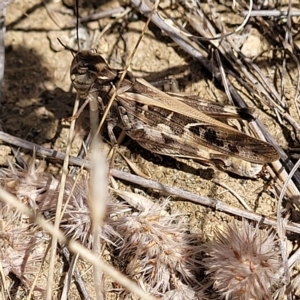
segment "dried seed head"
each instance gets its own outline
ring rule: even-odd
[[[36,209],[36,202],[39,195],[43,193],[48,189],[48,185],[51,180],[52,175],[43,171],[42,162],[36,163],[35,161],[35,157],[32,157],[28,163],[24,168],[17,166],[10,163],[10,169],[0,169],[0,177],[1,185],[9,192],[15,195],[18,199],[24,203],[26,203],[34,209]]]
[[[196,236],[187,232],[184,224],[180,221],[179,214],[168,215],[160,213],[164,210],[166,203],[160,207],[156,205],[149,207],[143,211],[134,213],[127,217],[122,217],[115,221],[114,228],[124,240],[119,242],[120,255],[123,261],[129,261],[126,271],[129,276],[139,282],[143,282],[143,286],[146,287],[146,291],[158,296],[172,290],[179,289],[178,282],[180,281],[194,292],[202,288],[196,278],[196,273],[199,269],[200,261],[200,253]]]
[[[246,221],[239,223],[236,221],[227,226],[226,232],[218,232],[214,241],[204,246],[205,251],[207,255],[203,262],[212,281],[215,289],[226,299],[243,299],[248,300],[252,299],[261,300],[272,299],[272,292],[275,286],[280,283],[280,279],[279,270],[282,266],[279,249],[276,245],[275,236],[268,231],[263,231],[255,228]]]
[[[1,245],[0,254],[1,264],[5,275],[12,273],[19,279],[25,287],[29,289],[32,285],[34,279],[39,269],[40,264],[44,255],[44,248],[43,244],[44,240],[42,232],[38,231],[30,226],[22,228],[13,228],[9,226],[5,230],[0,232],[2,247]]]
[[[165,300],[202,300],[207,299],[202,291],[196,291],[192,288],[191,287],[184,284],[181,284],[183,283],[179,281],[178,280],[176,289],[172,290],[169,291],[164,294],[162,299]]]
[[[46,215],[47,219],[51,219],[55,217],[59,190],[60,179],[59,175],[55,178],[52,174],[46,172],[36,165],[34,158],[23,168],[13,165],[8,169],[0,169],[0,181],[7,191],[13,194],[21,201],[26,203],[32,208],[41,213]],[[91,240],[91,233],[90,228],[92,223],[91,220],[90,210],[88,205],[89,189],[88,178],[83,176],[76,182],[71,176],[67,176],[65,189],[63,199],[63,203],[66,207],[63,214],[60,227],[67,237],[84,241],[87,246]],[[113,198],[109,198],[107,205],[106,218],[109,218],[109,215],[125,208],[120,202],[113,202]],[[118,236],[117,234],[109,224],[103,224],[103,229],[101,233],[101,238],[109,242],[112,236]]]

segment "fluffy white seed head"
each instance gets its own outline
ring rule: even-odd
[[[190,299],[184,294],[196,294],[202,289],[196,276],[200,265],[200,250],[198,246],[197,236],[186,231],[186,226],[180,220],[180,214],[166,214],[161,211],[165,211],[166,203],[161,206],[155,205],[152,208],[147,205],[144,211],[140,212],[136,212],[129,216],[116,219],[114,227],[115,229],[123,239],[118,243],[120,252],[121,259],[128,262],[126,272],[130,277],[140,283],[142,282],[147,292],[157,296],[163,295],[169,292],[172,296],[172,291],[180,298],[178,295],[182,295],[181,298]],[[176,299],[170,296],[165,299]],[[179,282],[182,283],[180,288]]]
[[[246,221],[239,223],[236,221],[227,226],[225,232],[218,232],[214,241],[204,246],[205,251],[207,255],[203,262],[212,281],[214,287],[223,298],[228,299],[252,300],[250,299],[262,300],[273,299],[272,294],[274,287],[280,283],[280,279],[279,270],[282,266],[279,249],[276,243],[275,236],[269,231],[264,231],[254,227]]]

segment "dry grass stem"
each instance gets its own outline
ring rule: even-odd
[[[89,198],[89,206],[91,213],[92,226],[93,244],[93,252],[96,257],[101,255],[101,243],[100,239],[101,233],[101,228],[105,219],[107,204],[109,198],[108,191],[108,168],[105,155],[100,151],[101,147],[101,142],[96,139],[94,139],[92,147],[92,161],[93,167],[91,171],[91,181],[90,179],[91,190]],[[93,272],[96,295],[97,299],[106,299],[104,284],[104,274],[94,264]]]

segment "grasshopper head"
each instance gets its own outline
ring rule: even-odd
[[[79,51],[73,59],[70,70],[70,74],[72,83],[75,88],[80,94],[84,94],[88,92],[91,87],[95,82],[98,78],[102,70],[107,67],[105,60],[99,54],[94,51]]]

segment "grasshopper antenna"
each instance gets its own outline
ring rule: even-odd
[[[77,51],[67,46],[58,38],[57,37],[58,42],[67,50],[68,50],[72,53],[73,57],[74,57],[77,52]]]
[[[67,50],[68,50],[72,53],[73,57],[75,56],[78,51],[80,51],[79,31],[78,29],[79,27],[78,21],[79,19],[79,9],[78,0],[76,0],[74,6],[75,4],[74,10],[75,8],[76,20],[76,34],[77,46],[78,50],[77,51],[68,46],[66,46],[58,37],[57,39],[60,44]]]

